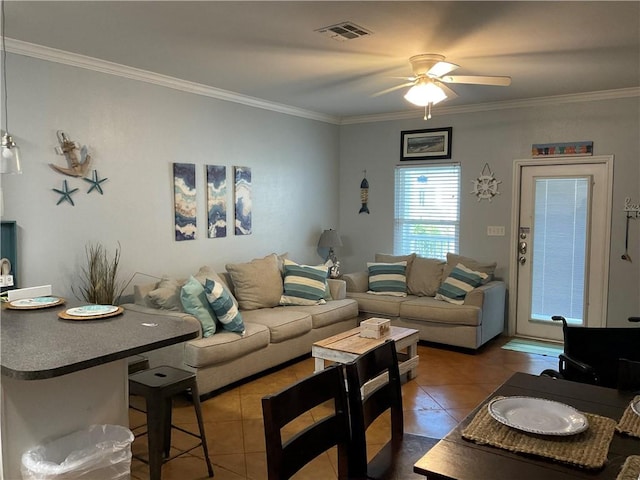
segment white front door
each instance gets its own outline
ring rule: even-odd
[[[571,324],[587,326],[604,326],[606,322],[613,157],[560,157],[516,162],[519,192],[514,198],[519,199],[514,235],[513,259],[516,270],[515,335],[550,340],[562,340],[561,324],[551,321],[552,315],[563,315]]]

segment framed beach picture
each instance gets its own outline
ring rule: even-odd
[[[401,132],[401,161],[422,160],[451,159],[452,126],[444,128],[415,130]]]
[[[532,144],[532,157],[539,157],[572,156],[593,156],[593,141],[580,141],[578,142],[552,143],[542,144]]]

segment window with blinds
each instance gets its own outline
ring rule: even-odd
[[[399,255],[413,253],[425,257],[446,260],[447,252],[457,253],[459,246],[459,234],[460,168],[459,164],[438,164],[415,166],[397,166],[395,170],[395,209],[394,232],[394,254]]]

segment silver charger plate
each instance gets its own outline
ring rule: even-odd
[[[546,435],[566,436],[576,434],[585,431],[589,426],[587,418],[580,412],[574,408],[565,404],[550,400],[532,397],[514,396],[491,400],[488,406],[488,411],[494,419],[507,426],[531,433]]]
[[[631,403],[631,408],[632,410],[635,414],[640,416],[640,398],[639,400],[633,401]],[[640,480],[640,476],[639,475],[639,480]]]

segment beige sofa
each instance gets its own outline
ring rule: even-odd
[[[342,278],[346,281],[347,297],[357,301],[361,315],[389,318],[393,325],[417,329],[421,340],[471,349],[476,349],[503,332],[505,325],[505,307],[506,287],[503,281],[492,279],[496,267],[496,263],[481,263],[467,257],[452,254],[448,255],[447,262],[419,257],[414,254],[405,256],[397,256],[377,254],[375,262],[407,262],[407,296],[397,296],[369,293],[369,271],[364,271],[346,274]],[[486,282],[467,293],[462,304],[457,304],[435,298],[438,290],[457,264],[462,264],[473,270],[486,273],[487,277]]]
[[[223,272],[216,275],[237,298],[245,328],[244,334],[217,329],[216,333],[204,338],[201,322],[192,315],[181,310],[179,303],[171,289],[183,284],[185,280],[164,281],[134,287],[134,303],[123,304],[124,309],[151,313],[160,312],[182,322],[191,322],[201,330],[197,339],[149,352],[150,366],[165,364],[195,372],[200,394],[204,396],[230,384],[311,352],[311,347],[314,342],[357,326],[358,308],[355,300],[346,298],[346,283],[341,280],[327,280],[330,296],[326,303],[313,305],[296,305],[260,307],[260,298],[238,295],[230,272]],[[254,269],[244,278],[236,277],[253,289],[253,294],[261,296],[283,292],[282,276],[278,277]],[[211,269],[204,267],[194,277],[211,277]],[[158,298],[157,291],[165,292],[163,297]],[[268,258],[256,259],[253,263],[263,261]],[[251,309],[243,310],[243,305]],[[243,284],[245,294],[247,285]]]

